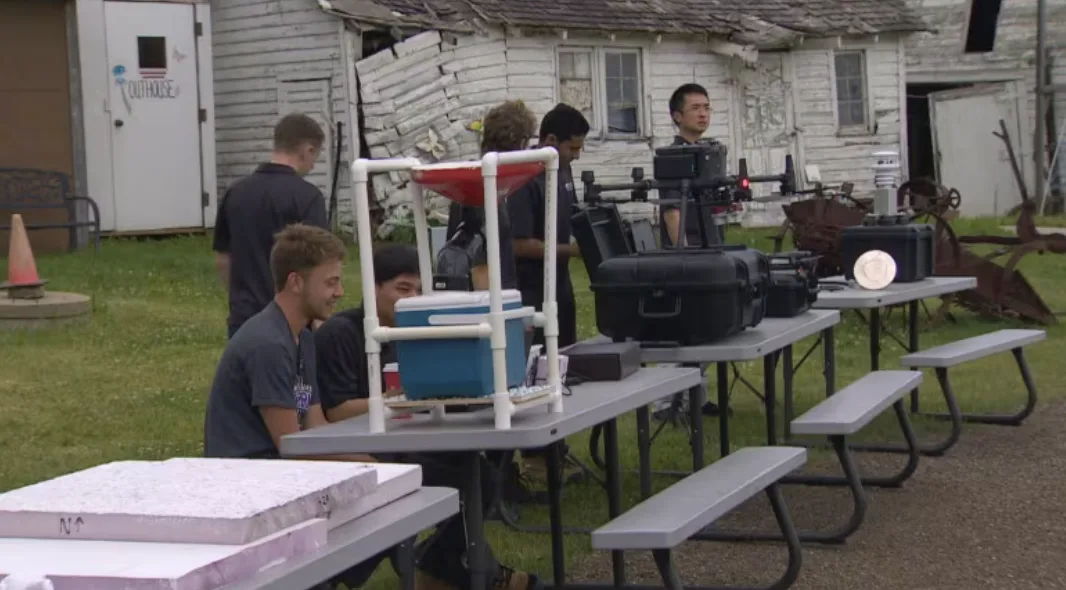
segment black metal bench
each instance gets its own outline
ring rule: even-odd
[[[614,551],[635,550],[651,550],[666,589],[677,590],[684,588],[672,560],[672,551],[683,542],[691,538],[696,539],[699,531],[761,492],[765,491],[787,546],[789,556],[787,570],[780,579],[767,588],[777,590],[790,587],[798,576],[801,564],[801,545],[777,482],[806,462],[807,449],[787,447],[748,447],[740,450],[688,476],[629,510],[593,532],[591,538],[592,546],[597,549]]]
[[[82,228],[91,228],[96,251],[100,251],[100,217],[98,205],[91,197],[73,195],[70,186],[70,180],[68,176],[60,172],[33,169],[11,168],[0,168],[0,209],[13,211],[26,210],[61,210],[66,212],[67,217],[65,222],[25,222],[26,231],[67,228],[70,232],[70,248],[75,249],[77,242],[77,229]],[[91,213],[91,220],[78,221],[78,203],[86,203]],[[0,230],[11,230],[11,225],[9,219],[0,221]]]
[[[900,360],[901,366],[914,369],[923,368],[934,368],[948,411],[947,413],[922,413],[918,411],[918,399],[912,396],[911,409],[916,414],[951,420],[951,431],[942,442],[921,447],[923,454],[936,456],[944,453],[960,439],[962,422],[1018,426],[1034,411],[1037,401],[1035,385],[1023,352],[1024,347],[1046,339],[1046,332],[1042,330],[1026,329],[1005,329],[953,342],[903,356]],[[1012,353],[1019,368],[1026,391],[1025,405],[1016,413],[1007,415],[997,414],[967,414],[960,411],[948,374],[949,369],[970,361],[978,360],[1007,351]]]

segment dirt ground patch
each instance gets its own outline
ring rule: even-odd
[[[916,474],[899,490],[870,490],[868,511],[862,528],[842,547],[804,546],[802,572],[794,590],[1013,590],[1066,588],[1066,403],[1042,404],[1023,427],[965,425],[962,441],[943,458],[924,458]],[[764,584],[773,581],[785,567],[785,551],[782,545],[725,544],[688,542],[674,554],[686,584]],[[842,522],[850,512],[850,501],[845,490],[786,486],[786,493],[794,520],[802,528],[823,528]],[[774,530],[768,504],[761,495],[719,523],[724,528]],[[571,580],[609,580],[610,555],[599,552],[573,569]],[[646,554],[627,553],[629,582],[659,583],[652,559]],[[864,473],[890,472],[903,458],[857,454]],[[833,465],[817,465],[812,471],[829,471]]]

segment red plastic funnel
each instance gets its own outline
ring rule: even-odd
[[[464,205],[483,206],[484,201],[483,178],[481,174],[480,162],[448,162],[414,167],[411,172],[412,179],[426,188]],[[545,170],[545,164],[540,162],[504,164],[498,165],[497,178],[497,190],[498,200],[504,199]]]

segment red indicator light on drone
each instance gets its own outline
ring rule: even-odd
[[[747,178],[742,178],[740,181],[740,186],[742,189],[746,189],[750,188],[750,180]]]

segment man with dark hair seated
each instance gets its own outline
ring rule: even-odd
[[[369,392],[364,325],[364,308],[360,307],[336,313],[316,331],[317,365],[323,409],[331,423],[367,413]],[[457,515],[439,526],[436,534],[423,544],[425,551],[415,574],[418,590],[450,590],[470,587],[466,556],[467,539],[462,515]],[[375,296],[381,326],[395,326],[395,302],[422,292],[417,251],[406,244],[380,247],[374,254]],[[462,453],[433,453],[431,448],[422,453],[409,453],[376,457],[384,461],[421,464],[424,485],[462,488]],[[539,586],[538,577],[497,564],[490,551],[487,565],[492,587],[502,590],[531,590]],[[483,460],[483,508],[487,511],[496,491],[495,468]],[[395,361],[395,347],[390,343],[382,343],[381,366]],[[390,398],[401,391],[387,391],[382,394]]]

